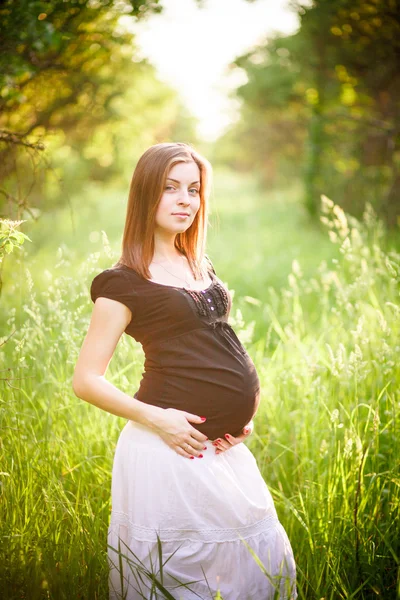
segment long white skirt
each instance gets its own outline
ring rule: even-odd
[[[129,421],[121,432],[116,448],[112,476],[112,510],[108,536],[108,547],[110,600],[169,599],[180,600],[211,600],[217,597],[226,600],[291,600],[297,598],[295,582],[296,572],[292,549],[286,533],[278,519],[271,495],[258,468],[255,458],[243,442],[218,455],[210,441],[205,442],[203,457],[190,460],[179,455],[148,427]]]

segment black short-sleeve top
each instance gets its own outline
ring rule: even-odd
[[[222,437],[226,432],[237,436],[253,416],[258,405],[260,390],[260,384],[254,363],[232,328],[227,322],[232,303],[230,292],[217,276],[209,258],[211,284],[205,289],[196,291],[149,281],[125,265],[106,269],[93,278],[90,291],[93,303],[99,297],[106,297],[124,304],[132,311],[132,318],[124,332],[141,344],[145,355],[144,370],[138,389],[133,396],[140,401],[165,408],[175,408],[208,418],[203,424],[191,424],[210,438]]]

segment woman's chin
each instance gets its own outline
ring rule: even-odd
[[[163,233],[173,235],[175,234],[182,233],[189,229],[190,225],[180,224],[175,225],[177,226],[172,227],[158,228],[160,232],[165,232]]]

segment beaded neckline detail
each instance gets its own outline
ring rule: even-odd
[[[224,287],[217,280],[214,285],[211,286],[205,290],[197,291],[199,290],[185,290],[188,294],[193,304],[196,311],[199,316],[208,319],[213,319],[226,315],[228,309],[229,303],[228,295]]]
[[[211,284],[206,288],[202,290],[194,290],[179,286],[168,285],[150,281],[138,275],[136,272],[125,265],[121,265],[126,269],[135,273],[139,276],[141,280],[151,285],[169,289],[179,290],[186,293],[188,298],[199,317],[213,321],[226,315],[229,307],[229,298],[228,293],[224,286],[220,283],[215,274],[211,270],[209,273],[211,280]]]

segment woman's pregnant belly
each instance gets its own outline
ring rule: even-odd
[[[232,343],[208,330],[200,330],[200,335],[194,338],[187,335],[180,336],[171,340],[168,347],[158,352],[157,361],[147,360],[147,366],[135,397],[144,402],[165,408],[174,408],[192,413],[199,416],[205,416],[207,420],[201,424],[191,423],[193,427],[204,433],[211,440],[229,433],[234,436],[239,435],[244,427],[253,417],[258,407],[260,396],[260,384],[254,363],[244,348],[233,339]]]

